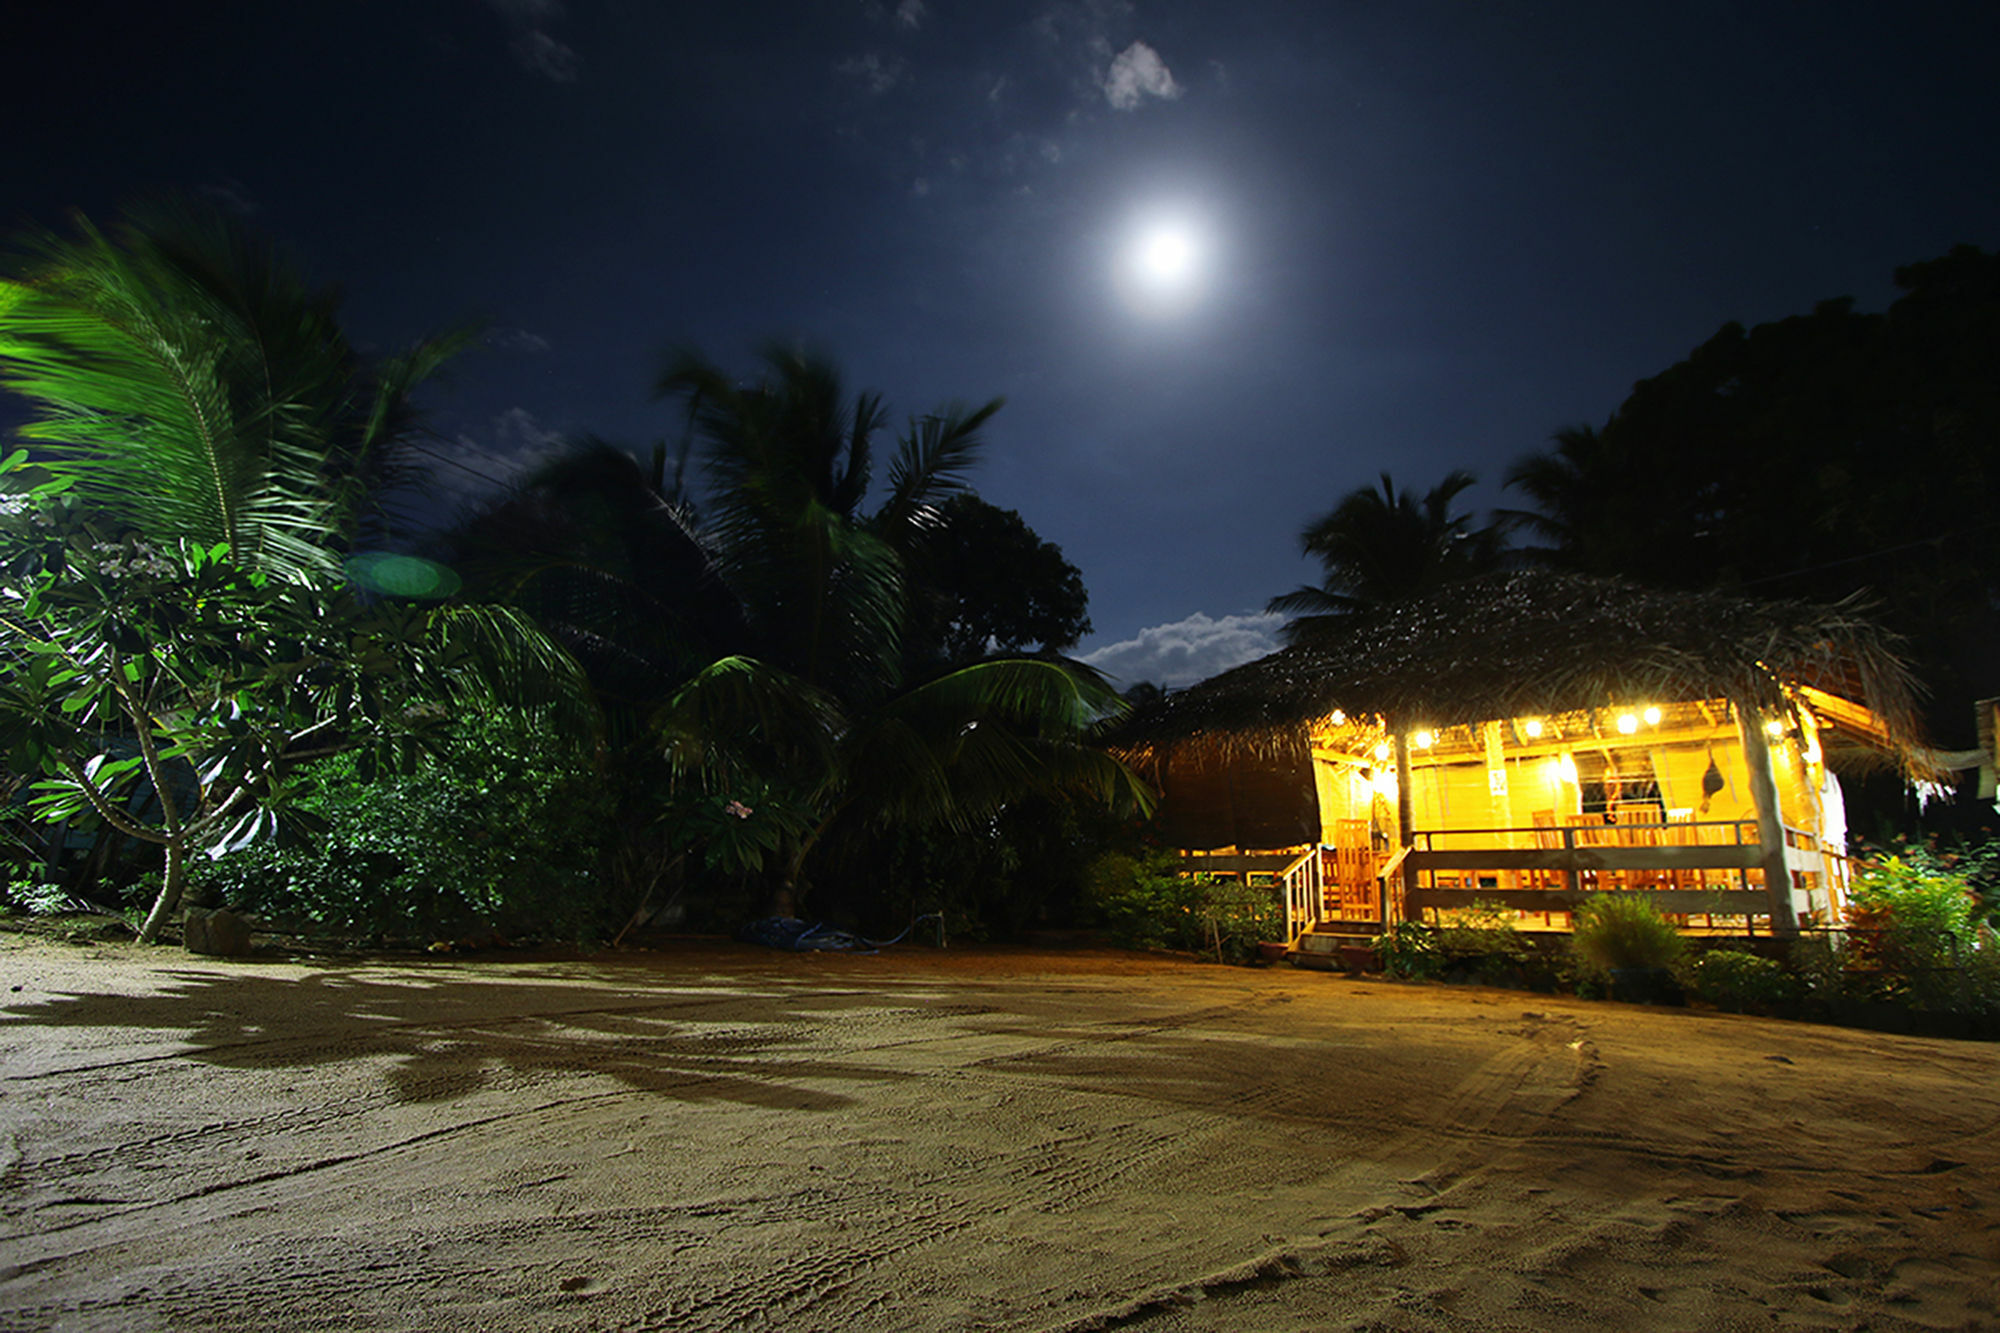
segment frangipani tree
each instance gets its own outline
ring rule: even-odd
[[[75,238],[41,237],[19,275],[0,281],[0,384],[37,408],[21,435],[31,446],[0,465],[0,737],[16,770],[45,775],[36,804],[51,819],[89,811],[124,833],[163,847],[166,877],[141,934],[151,941],[178,905],[189,853],[220,852],[272,831],[290,772],[311,759],[354,744],[409,755],[443,708],[510,687],[555,707],[575,698],[573,664],[519,613],[484,607],[428,608],[371,601],[346,586],[341,572],[369,486],[395,467],[394,443],[412,427],[408,391],[463,339],[435,340],[381,366],[366,366],[340,334],[330,293],[311,291],[263,245],[215,218],[172,214],[108,235],[80,220]]]

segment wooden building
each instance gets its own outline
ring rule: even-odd
[[[1371,931],[1397,919],[1425,919],[1480,901],[1514,909],[1527,925],[1563,929],[1583,894],[1643,891],[1688,928],[1787,932],[1843,919],[1847,834],[1837,767],[1890,764],[1922,777],[1935,765],[1916,728],[1910,680],[1888,641],[1853,609],[1660,591],[1545,571],[1520,571],[1457,584],[1424,601],[1294,627],[1294,646],[1170,697],[1126,726],[1119,748],[1162,788],[1161,823],[1193,869],[1265,878],[1284,887],[1294,937],[1324,927]]]

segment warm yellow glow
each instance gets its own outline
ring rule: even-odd
[[[1413,733],[1412,740],[1420,749],[1429,749],[1435,744],[1436,738],[1432,731],[1421,729]]]
[[[1573,785],[1577,784],[1578,776],[1577,770],[1573,755],[1563,754],[1557,758],[1557,767],[1560,778],[1563,782]]]
[[[1539,739],[1543,733],[1543,723],[1538,719],[1527,719],[1523,725],[1523,733],[1530,739]]]
[[[1636,714],[1627,713],[1619,716],[1617,720],[1617,729],[1621,734],[1628,735],[1635,734],[1639,726],[1639,718]]]
[[[1389,742],[1383,740],[1375,746],[1373,752],[1374,757],[1378,762],[1387,761],[1391,756],[1392,748]]]
[[[1816,738],[1808,737],[1802,755],[1806,763],[1815,765],[1821,762],[1822,753]]]
[[[1785,729],[1783,722],[1778,720],[1772,720],[1765,723],[1764,729],[1768,737],[1775,740],[1784,737]]]
[[[1373,786],[1375,791],[1386,800],[1394,800],[1398,792],[1396,773],[1390,769],[1377,768],[1373,776]]]
[[[1330,724],[1334,726],[1342,726],[1346,721],[1346,716],[1343,710],[1337,709],[1332,711],[1329,717]]]
[[[1649,706],[1643,710],[1643,719],[1650,726],[1659,726],[1663,716],[1662,710],[1657,706]]]

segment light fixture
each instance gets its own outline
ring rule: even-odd
[[[1626,713],[1619,716],[1617,720],[1617,730],[1624,735],[1633,735],[1639,727],[1639,719],[1636,714]]]
[[[1389,742],[1385,740],[1375,746],[1373,752],[1374,758],[1379,762],[1387,761],[1391,756],[1392,748]]]
[[[1531,718],[1524,722],[1522,729],[1526,737],[1530,739],[1539,739],[1543,733],[1543,724],[1540,719]]]
[[[1785,733],[1785,728],[1783,722],[1778,720],[1770,720],[1765,723],[1764,730],[1768,737],[1774,740],[1782,739]]]
[[[1657,706],[1648,706],[1643,711],[1642,717],[1648,726],[1657,726],[1661,723],[1663,715],[1662,710]]]
[[[1434,733],[1426,729],[1421,729],[1413,733],[1412,740],[1420,749],[1429,749],[1435,744],[1436,738]]]
[[[1342,726],[1346,721],[1346,716],[1343,710],[1338,709],[1334,709],[1329,716],[1329,723],[1333,726]]]

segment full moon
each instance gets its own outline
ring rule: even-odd
[[[1119,281],[1134,312],[1152,316],[1170,315],[1188,306],[1200,296],[1211,264],[1207,239],[1203,230],[1185,217],[1156,215],[1133,226],[1127,234],[1119,264]]]
[[[1185,281],[1192,275],[1197,249],[1193,236],[1184,228],[1173,226],[1155,228],[1142,237],[1137,252],[1137,263],[1145,275],[1155,282],[1166,285],[1174,285]]]

